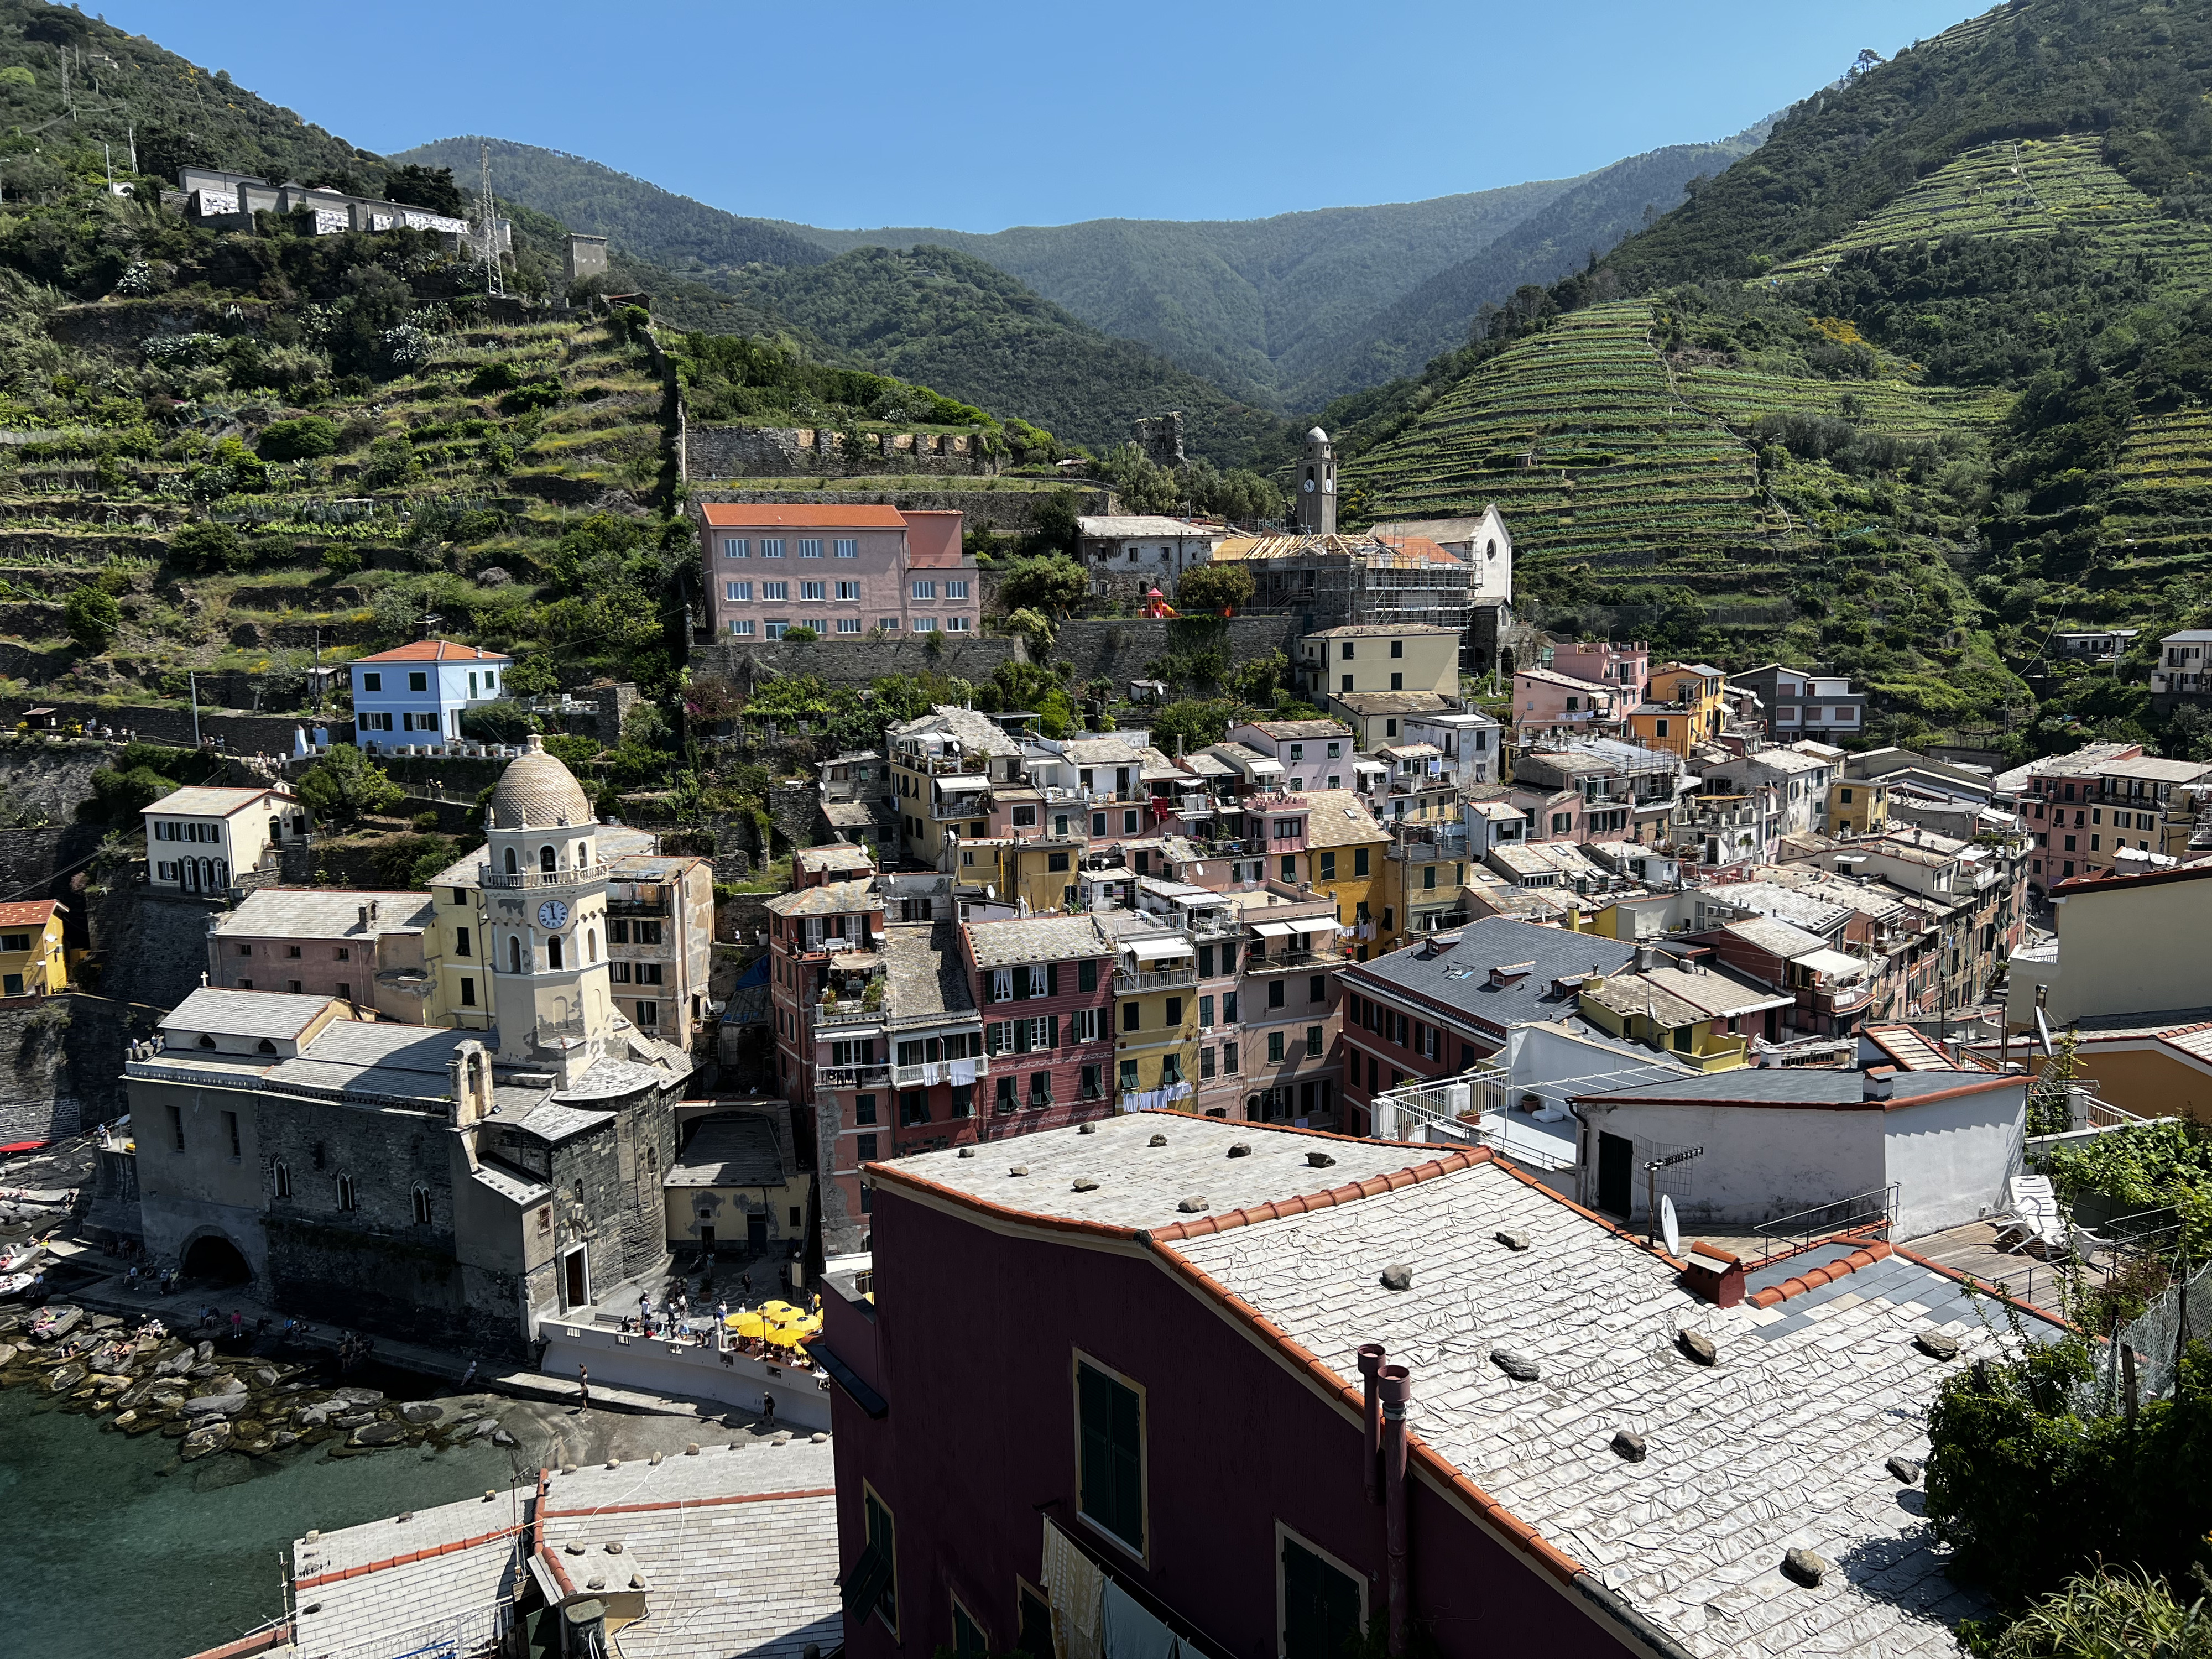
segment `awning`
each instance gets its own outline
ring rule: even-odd
[[[1820,949],[1790,959],[1793,965],[1832,977],[1852,978],[1861,976],[1869,965],[1863,959],[1829,949]]]
[[[1281,773],[1285,769],[1281,763],[1262,757],[1248,763],[1248,769],[1254,774]]]
[[[1178,939],[1140,939],[1130,942],[1126,947],[1139,961],[1151,961],[1188,956],[1193,953],[1193,946],[1186,940]]]
[[[1294,920],[1285,925],[1295,933],[1308,934],[1334,932],[1338,924],[1333,916],[1316,916]]]
[[[1285,939],[1291,937],[1295,931],[1290,924],[1285,922],[1263,921],[1254,924],[1254,931],[1264,938],[1275,939]]]
[[[1353,763],[1353,770],[1360,772],[1387,773],[1389,769],[1388,764],[1370,760],[1358,760]]]
[[[988,787],[990,781],[986,775],[957,775],[933,779],[940,791],[951,793],[979,790]]]

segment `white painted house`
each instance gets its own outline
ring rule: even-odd
[[[1188,569],[1209,562],[1226,532],[1223,526],[1200,524],[1163,515],[1081,516],[1078,521],[1079,559],[1093,575],[1093,590],[1104,592],[1104,578],[1131,577],[1172,591],[1173,580]]]
[[[2020,1173],[2027,1079],[2021,1073],[1765,1067],[1741,1069],[1577,1095],[1571,1103],[1581,1124],[1582,1202],[1641,1227],[1649,1224],[1652,1160],[1696,1146],[1704,1152],[1660,1172],[1656,1190],[1671,1198],[1683,1225],[1740,1231],[1829,1205],[1838,1218],[1863,1206],[1893,1212],[1893,1238],[1908,1240],[1976,1219],[2004,1205],[2008,1176]],[[1796,1231],[1816,1229],[1812,1217]]]
[[[265,854],[279,846],[305,841],[308,832],[307,813],[288,788],[187,787],[159,799],[143,810],[149,881],[154,887],[190,893],[222,894],[230,888],[234,874],[259,867]]]
[[[502,683],[514,659],[502,654],[441,640],[428,640],[357,659],[351,665],[357,743],[366,750],[436,744],[461,738],[460,713],[471,705],[504,696]]]

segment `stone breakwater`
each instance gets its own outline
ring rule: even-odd
[[[279,1358],[220,1353],[215,1343],[171,1335],[135,1334],[115,1316],[53,1306],[52,1328],[42,1340],[32,1338],[34,1314],[21,1310],[0,1315],[0,1385],[56,1397],[59,1409],[100,1419],[103,1431],[177,1441],[177,1459],[185,1463],[221,1454],[251,1458],[280,1457],[301,1449],[326,1447],[325,1455],[344,1458],[407,1445],[440,1449],[481,1439],[507,1447],[515,1443],[482,1395],[398,1402],[374,1388],[322,1382],[315,1367]]]

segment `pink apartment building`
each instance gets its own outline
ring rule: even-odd
[[[1626,709],[1640,702],[1640,692],[1579,678],[1553,669],[1531,668],[1515,673],[1512,717],[1516,733],[1524,734],[1542,731],[1585,731],[1620,721]]]
[[[824,637],[861,637],[880,629],[890,633],[974,632],[980,627],[980,586],[973,560],[962,553],[962,517],[958,512],[908,512],[880,504],[828,504],[708,503],[701,508],[703,565],[714,631],[724,639],[778,639],[793,626],[808,626]]]
[[[1622,693],[1620,708],[1632,708],[1644,700],[1650,678],[1650,655],[1648,643],[1640,641],[1620,645],[1602,640],[1554,647],[1550,665],[1553,671],[1576,679],[1598,683]]]

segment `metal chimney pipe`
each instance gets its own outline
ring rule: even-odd
[[[1364,1384],[1365,1497],[1370,1505],[1380,1506],[1383,1501],[1381,1467],[1381,1411],[1377,1377],[1383,1367],[1387,1352],[1382,1344],[1361,1344],[1357,1352],[1358,1369]]]
[[[1382,1417],[1382,1474],[1385,1491],[1388,1613],[1388,1650],[1394,1659],[1402,1659],[1406,1648],[1410,1596],[1405,1479],[1407,1463],[1406,1418],[1412,1395],[1409,1370],[1402,1365],[1383,1366],[1378,1381]]]

